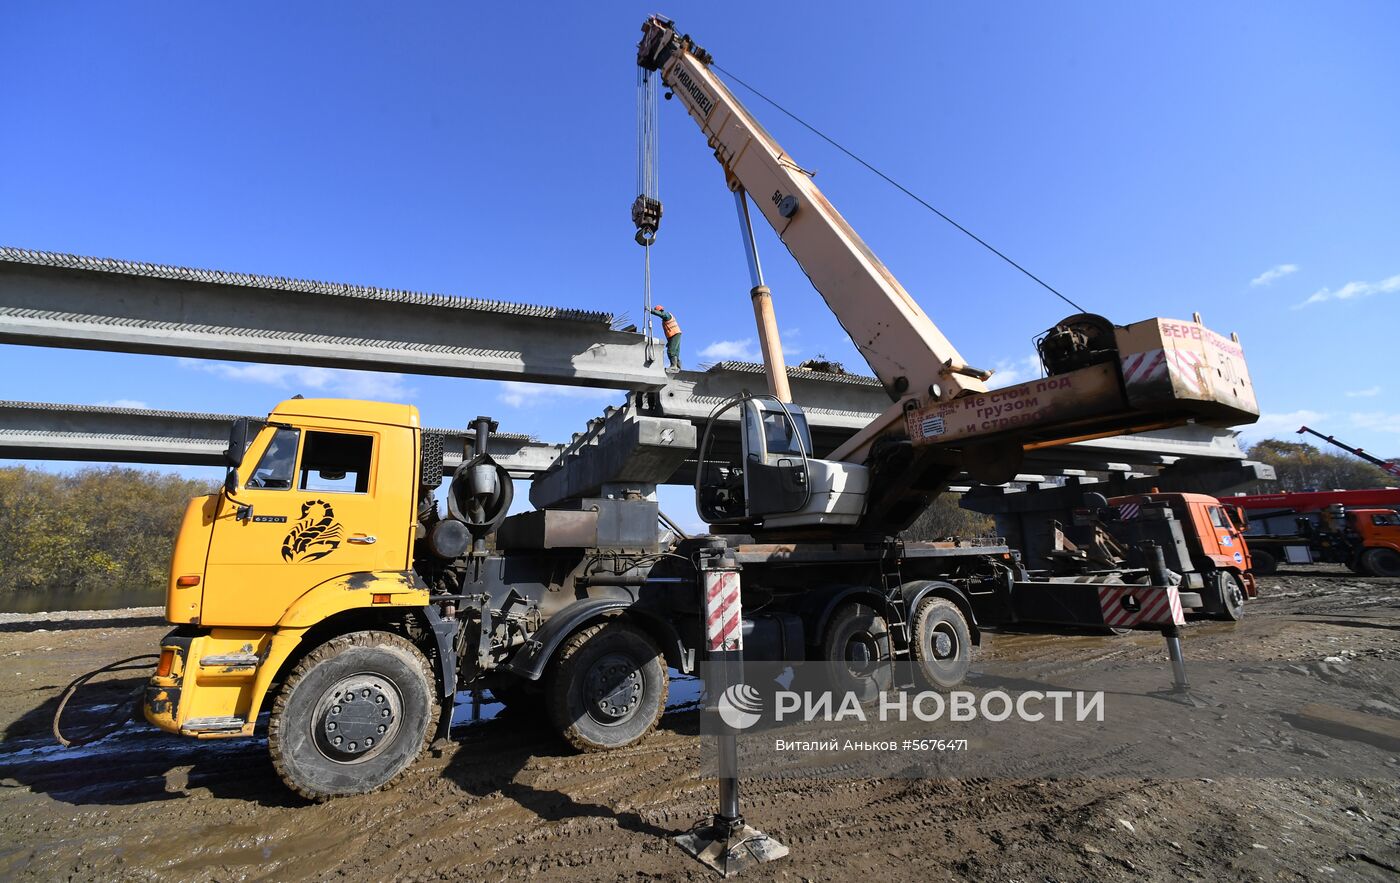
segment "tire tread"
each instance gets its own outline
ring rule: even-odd
[[[290,775],[282,749],[286,707],[295,686],[320,663],[354,647],[369,648],[392,647],[407,651],[416,663],[430,696],[435,692],[436,680],[419,648],[403,637],[384,631],[358,631],[340,635],[325,642],[303,657],[278,692],[272,706],[268,728],[268,746],[275,770],[287,787],[308,800],[324,802],[335,796],[306,789],[296,782]],[[378,786],[359,793],[368,794],[386,789],[396,783],[413,764],[409,763],[388,780]],[[419,753],[431,742],[434,734],[433,717],[430,710],[429,721]],[[439,702],[439,713],[450,713],[441,708]]]

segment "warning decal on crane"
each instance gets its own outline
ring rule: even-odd
[[[710,653],[742,650],[742,629],[740,591],[740,575],[735,572],[706,572],[706,588],[705,609],[707,646]]]
[[[1174,587],[1104,586],[1099,589],[1100,608],[1105,626],[1117,628],[1129,628],[1145,626],[1185,625],[1185,620],[1178,589]]]

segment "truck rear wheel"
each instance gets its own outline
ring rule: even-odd
[[[1277,572],[1278,565],[1278,559],[1272,552],[1261,549],[1251,549],[1252,571],[1257,575],[1271,575]]]
[[[916,663],[916,672],[934,688],[951,689],[962,682],[970,665],[972,641],[968,624],[961,610],[954,602],[942,597],[931,597],[920,602],[912,619],[911,651]]]
[[[833,614],[827,626],[823,643],[823,659],[828,660],[833,690],[854,692],[862,703],[874,701],[882,691],[890,689],[893,681],[891,666],[893,651],[889,626],[885,618],[869,605],[854,603],[841,608]]]
[[[625,747],[639,741],[654,729],[665,707],[668,691],[668,671],[658,646],[646,632],[624,621],[612,620],[582,629],[566,641],[553,662],[545,685],[545,701],[550,722],[571,745],[582,751],[601,751]]]
[[[1219,570],[1212,575],[1213,593],[1211,612],[1217,618],[1229,621],[1239,621],[1244,614],[1245,596],[1243,584],[1239,576],[1231,571]]]
[[[1362,571],[1369,575],[1379,577],[1400,577],[1400,552],[1387,548],[1372,548],[1364,551],[1360,559]]]
[[[312,800],[372,792],[388,786],[416,760],[425,743],[434,706],[433,677],[422,654],[407,640],[386,632],[364,631],[338,636],[312,651],[297,665],[273,704],[269,725],[269,748],[275,769],[289,788]]]

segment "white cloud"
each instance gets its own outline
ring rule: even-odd
[[[564,386],[513,381],[501,381],[498,400],[510,407],[536,406],[560,399],[602,400],[613,399],[621,402],[624,392],[615,389],[571,386]]]
[[[1374,412],[1355,412],[1350,415],[1351,422],[1356,426],[1364,429],[1373,431],[1400,434],[1400,413]]]
[[[1348,391],[1344,394],[1348,397],[1356,398],[1363,397],[1374,397],[1378,395],[1382,392],[1382,387],[1377,385],[1364,389]]]
[[[1280,413],[1263,413],[1253,425],[1240,427],[1241,435],[1247,439],[1254,440],[1285,434],[1295,433],[1299,426],[1324,422],[1330,414],[1307,409],[1301,409],[1292,412]]]
[[[708,359],[718,361],[737,361],[758,362],[762,361],[762,356],[753,337],[743,339],[714,341],[699,351],[699,356],[703,359]]]
[[[398,373],[252,363],[226,363],[183,358],[178,361],[185,368],[211,374],[226,380],[261,384],[298,392],[311,391],[329,396],[390,401],[402,401],[412,397],[414,390],[408,385],[406,376]]]
[[[1333,300],[1347,300],[1382,294],[1400,292],[1400,273],[1377,282],[1349,282],[1335,292],[1328,288],[1320,289],[1304,301],[1294,306],[1293,309],[1299,309],[1311,304]]]
[[[98,406],[129,409],[150,410],[150,405],[143,401],[131,399],[115,399],[96,402]]]
[[[1297,265],[1291,264],[1281,264],[1267,270],[1251,280],[1250,285],[1256,287],[1263,286],[1267,286],[1277,280],[1293,273],[1299,269]]]
[[[1035,354],[1030,354],[1018,360],[999,360],[994,367],[994,374],[989,382],[992,388],[1001,388],[1009,386],[1042,376],[1043,372],[1040,358]]]

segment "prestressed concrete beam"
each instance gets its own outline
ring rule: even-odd
[[[0,458],[180,465],[220,466],[234,415],[0,401]],[[545,471],[562,451],[564,446],[539,442],[518,434],[494,433],[489,444],[490,453],[516,477],[531,478]],[[426,429],[444,436],[444,471],[448,476],[461,462],[475,435],[470,431]]]
[[[137,353],[634,389],[655,389],[668,381],[660,355],[647,365],[644,335],[612,330],[612,314],[348,285],[0,248],[0,342]]]
[[[612,314],[378,288],[78,256],[0,247],[0,342],[54,347],[639,390],[655,392],[663,416],[703,421],[716,403],[746,388],[761,391],[766,387],[762,366],[732,362],[674,375],[665,372],[663,345],[653,340],[649,362],[645,336],[615,329]],[[889,402],[875,378],[823,374],[790,367],[793,389],[817,433],[833,433],[832,447],[875,417]]]

